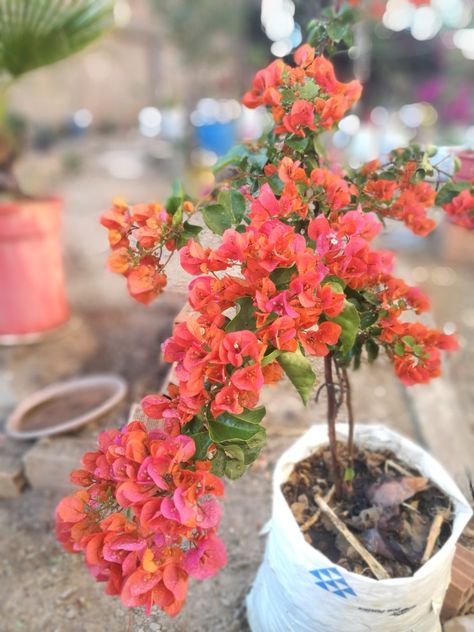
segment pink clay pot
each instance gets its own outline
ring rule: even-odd
[[[456,173],[454,177],[455,181],[470,181],[474,179],[474,151],[470,150],[463,150],[457,154],[461,164],[460,170]]]
[[[54,198],[46,200],[20,200],[0,202],[0,342],[18,342],[27,341],[65,322],[69,314],[65,293],[60,237],[62,201]]]

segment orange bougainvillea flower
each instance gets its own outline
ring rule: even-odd
[[[324,356],[329,353],[329,349],[328,345],[336,345],[342,330],[341,326],[336,323],[325,321],[318,326],[311,330],[302,332],[299,335],[299,339],[304,348],[310,355],[319,356]]]

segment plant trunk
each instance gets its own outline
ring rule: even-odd
[[[336,428],[335,428],[337,412],[337,404],[335,386],[333,379],[332,363],[333,359],[332,354],[328,354],[324,359],[325,375],[325,382],[327,393],[327,415],[328,431],[331,459],[331,470],[335,491],[336,498],[341,498],[343,494],[343,484],[340,465],[338,460],[337,449]]]
[[[346,406],[348,418],[348,423],[349,429],[347,445],[348,450],[349,464],[351,468],[353,464],[354,438],[354,416],[352,402],[352,397],[351,386],[349,377],[346,367],[342,371],[344,383],[345,395]]]

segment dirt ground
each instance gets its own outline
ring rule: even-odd
[[[0,632],[103,632],[110,629],[119,632],[197,632],[204,629],[213,632],[246,632],[244,600],[260,562],[265,540],[259,533],[269,518],[271,509],[271,473],[277,457],[311,424],[324,421],[324,403],[304,409],[289,384],[283,383],[266,390],[268,444],[262,455],[243,479],[227,484],[222,534],[228,548],[229,564],[217,577],[203,582],[192,582],[187,604],[175,621],[156,613],[147,619],[140,611],[126,612],[117,600],[104,595],[101,585],[95,583],[78,557],[64,553],[54,539],[52,514],[62,493],[52,490],[27,489],[18,499],[0,500]],[[103,268],[107,250],[104,231],[97,225],[97,215],[116,193],[137,201],[162,195],[173,174],[166,168],[146,168],[140,180],[118,181],[107,173],[92,158],[86,169],[61,185],[62,193],[68,201],[65,219],[65,245],[69,291],[74,317],[63,329],[36,346],[0,350],[0,422],[19,399],[36,388],[70,376],[107,371],[121,374],[129,384],[129,395],[111,423],[118,425],[127,418],[129,406],[147,392],[157,390],[168,369],[158,361],[160,343],[169,333],[173,317],[180,307],[180,298],[173,294],[147,309],[128,300],[122,279],[114,277]],[[470,386],[473,377],[474,301],[470,284],[470,269],[462,266],[454,269],[455,280],[446,285],[449,267],[442,276],[439,263],[426,254],[415,260],[409,252],[404,258],[410,270],[426,270],[425,283],[435,293],[435,318],[454,320],[463,335],[463,349],[449,365],[449,374],[454,377],[457,396],[474,430],[474,409]],[[423,438],[405,393],[393,377],[390,367],[382,362],[375,370],[370,368],[354,376],[355,409],[359,420],[385,423],[415,439]],[[98,428],[87,428],[82,434],[88,436]]]

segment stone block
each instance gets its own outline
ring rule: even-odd
[[[4,435],[0,435],[0,498],[12,498],[18,496],[21,492],[26,483],[23,470],[22,456],[30,447],[32,443],[21,443],[8,438]]]
[[[95,436],[82,437],[74,436],[44,437],[23,455],[23,462],[26,479],[33,488],[44,489],[52,489],[64,491],[69,491],[74,488],[69,481],[69,475],[72,470],[80,468],[80,461],[84,452],[95,450],[97,445]]]

